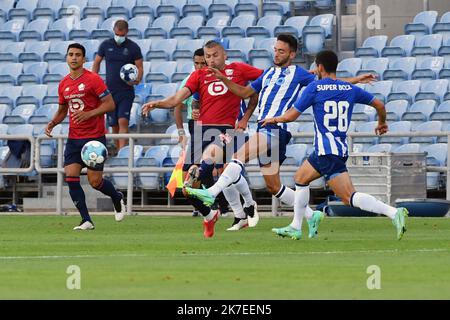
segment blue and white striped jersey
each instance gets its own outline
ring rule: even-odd
[[[294,101],[296,101],[301,88],[314,81],[315,77],[314,75],[309,73],[300,66],[292,65],[284,68],[276,67],[272,67],[268,69],[256,80],[251,83],[251,87],[259,94],[257,109],[259,113],[258,121],[268,118],[279,116],[286,112],[291,106]],[[286,129],[286,124],[282,124],[284,129]]]
[[[347,132],[351,119],[354,104],[358,103],[365,104],[371,104],[375,98],[373,95],[356,86],[340,80],[334,80],[330,78],[326,78],[321,80],[315,81],[308,85],[302,94],[294,104],[294,106],[301,114],[312,105],[313,109],[315,129],[315,138],[314,142],[315,150],[319,156],[332,154],[343,157],[348,156],[347,136]]]

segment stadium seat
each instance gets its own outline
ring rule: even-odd
[[[303,28],[303,41],[305,48],[307,52],[313,54],[317,53],[323,49],[325,43],[325,39],[330,37],[332,33],[332,29],[334,16],[331,14],[326,14],[322,15],[316,16],[311,19],[308,25]]]
[[[156,62],[154,61],[158,59],[158,62],[163,62],[172,60],[172,53],[176,50],[177,46],[177,39],[162,39],[158,40],[152,41],[151,46],[151,50],[147,52],[146,59],[148,61]]]
[[[248,60],[251,65],[255,67],[260,69],[265,70],[269,68],[273,65],[272,53],[264,49],[253,49],[249,51],[248,56]]]
[[[197,31],[204,23],[204,18],[200,16],[192,16],[183,18],[179,21],[178,25],[170,30],[170,38],[185,39],[194,39],[197,35]]]
[[[376,145],[375,145],[368,147],[368,149],[364,152],[373,153],[389,153],[393,149],[393,145],[391,144],[385,143],[381,143]]]
[[[413,130],[418,124],[428,121],[430,119],[430,115],[434,112],[437,106],[436,101],[432,100],[422,100],[414,103],[409,109],[402,117],[402,121],[411,121]]]
[[[177,63],[173,61],[167,61],[169,62],[165,62],[158,64],[152,64],[151,67],[150,71],[146,76],[145,82],[147,83],[151,82],[154,88],[157,84],[161,84],[169,82],[173,74],[176,70],[176,65]]]
[[[433,25],[437,22],[438,11],[424,11],[417,14],[414,19],[412,23],[406,24],[404,28],[406,34],[416,35],[417,39],[423,36],[431,33]]]
[[[238,39],[230,39],[230,49],[237,50],[239,50],[247,57],[250,50],[253,49],[255,40],[254,38],[242,38]]]
[[[376,133],[375,132],[375,128],[377,127],[378,123],[377,121],[370,121],[372,122],[362,123],[356,126],[356,132]],[[377,137],[354,137],[353,139],[353,143],[357,143],[364,144],[368,147],[369,146],[377,143],[378,139]]]
[[[385,107],[387,114],[387,120],[388,122],[395,121],[399,121],[405,112],[407,111],[409,104],[407,100],[392,100],[394,101],[389,101],[385,106]]]
[[[16,106],[23,104],[27,104],[32,103],[39,107],[42,103],[43,98],[47,95],[47,85],[43,84],[35,84],[37,85],[32,85],[24,86],[22,91],[22,95],[16,99]]]
[[[256,21],[256,17],[252,15],[241,15],[234,18],[231,23],[230,26],[225,26],[222,30],[222,37],[230,39],[233,38],[240,38],[245,37],[245,33],[247,29],[248,28],[255,25]]]
[[[32,21],[28,23],[24,30],[19,33],[18,41],[31,41],[33,40],[40,41],[43,39],[44,33],[48,28],[50,23],[50,21],[46,19],[38,19]]]
[[[267,16],[264,16],[260,18],[255,26],[248,27],[246,30],[246,37],[255,37],[255,39],[262,39],[272,37],[274,37],[274,31],[275,27],[282,24],[282,17],[278,16],[271,15]]]
[[[392,90],[393,82],[391,81],[379,81],[372,84],[366,86],[366,90],[371,93],[384,102],[385,102],[389,94]]]
[[[436,56],[443,42],[443,36],[439,34],[431,34],[422,37],[420,40],[416,40],[416,44],[411,53],[411,55],[417,58],[417,63],[420,65],[423,60],[428,57]]]
[[[387,57],[391,60],[397,59],[401,57],[410,56],[415,43],[415,35],[401,35],[395,37],[391,40],[390,45],[383,48],[381,54],[382,57]]]
[[[416,95],[420,90],[421,82],[418,80],[408,80],[410,81],[405,81],[394,83],[392,92],[388,95],[387,100],[387,101],[400,100],[408,100],[409,104],[411,104],[415,101],[415,97]]]
[[[0,2],[0,10],[5,11],[3,12],[8,12],[9,10],[13,8],[16,1],[14,0],[2,0],[2,2]]]
[[[349,58],[343,60],[338,64],[337,69],[337,76],[341,78],[348,77],[354,77],[358,71],[359,69],[360,71],[362,62],[360,58]]]
[[[287,19],[284,23],[284,25],[280,25],[275,27],[274,32],[274,36],[276,37],[280,34],[284,33],[285,34],[291,34],[295,36],[296,38],[301,39],[303,34],[303,30],[304,28],[307,24],[309,20],[309,16],[295,16]]]
[[[149,50],[150,51],[152,40],[150,39],[137,39],[139,40],[135,40],[136,44],[140,47],[142,55],[145,57]]]
[[[8,125],[6,124],[0,123],[0,135],[6,135],[8,130]],[[7,140],[0,140],[0,148],[7,145]],[[2,122],[3,119],[1,115],[2,107],[0,104],[0,121]],[[1,164],[1,160],[0,162]]]
[[[376,58],[381,57],[381,52],[384,47],[386,47],[388,37],[385,35],[382,35],[378,36],[373,36],[366,38],[366,39],[363,43],[362,47],[356,49],[355,52],[354,56],[362,59],[371,58]]]
[[[357,125],[363,122],[365,122],[374,121],[375,119],[376,110],[372,107],[367,105],[361,104],[355,104],[353,110],[352,118],[352,122],[353,122]]]
[[[162,39],[167,38],[172,28],[175,27],[177,19],[175,17],[171,16],[163,16],[156,18],[153,22],[152,27],[150,27],[146,29],[144,34],[144,38],[152,38],[152,40],[159,38]]]
[[[371,73],[376,75],[378,79],[382,79],[382,77],[384,73],[387,69],[389,64],[389,59],[385,58],[376,58],[368,60],[367,60],[363,62],[362,69],[361,69],[355,74],[360,75],[366,73]]]
[[[442,166],[446,166],[447,160],[447,144],[445,143],[436,143],[425,147],[423,151],[427,153],[427,165]]]
[[[258,4],[252,3],[244,3],[241,1],[239,1],[239,3],[235,5],[234,9],[236,17],[242,15],[252,15],[256,17],[254,18],[258,18],[259,14],[258,9],[259,2]]]
[[[209,7],[209,15],[208,13],[209,18],[211,18],[221,16],[229,17],[229,18],[233,17],[233,12],[232,14],[233,9],[227,4],[223,3],[216,3],[214,0],[213,2]]]
[[[443,57],[428,57],[430,58],[425,58],[412,74],[412,79],[416,79],[421,81],[425,81],[432,80],[436,79],[444,65],[444,61]]]
[[[416,143],[408,143],[410,144],[406,144],[399,146],[392,151],[394,153],[419,153],[420,151],[420,144]]]
[[[44,40],[55,41],[60,41],[60,40],[64,41],[69,39],[69,32],[74,29],[79,29],[80,25],[79,20],[73,16],[69,17],[65,17],[54,21],[50,26],[48,30],[44,32]]]
[[[450,39],[450,12],[446,12],[448,13],[443,14],[439,22],[438,22],[433,25],[432,32],[434,34],[439,34],[443,35],[444,43],[448,40]]]
[[[14,61],[18,61],[19,54],[23,52],[25,48],[26,43],[24,42],[12,42],[14,43],[10,43],[6,44],[5,49],[5,53],[8,53],[14,57]]]
[[[422,133],[429,132],[434,132],[441,131],[442,129],[442,122],[438,121],[428,121],[418,125],[417,127],[413,128],[412,132],[418,132]],[[437,138],[435,137],[411,137],[410,140],[411,143],[432,144],[437,142]]]
[[[403,57],[389,62],[389,67],[383,74],[383,80],[401,81],[406,80],[411,80],[412,74],[416,68],[416,57]]]
[[[445,93],[448,91],[449,81],[445,79],[440,79],[436,80],[429,81],[422,83],[420,92],[415,95],[415,101],[424,100],[429,100],[427,99],[435,100],[439,104],[444,98]]]
[[[31,117],[36,109],[36,106],[32,104],[23,104],[18,106],[17,106],[12,110],[10,115],[4,117],[3,122],[5,124],[7,124],[11,126],[13,125],[24,124],[28,123],[29,118]]]
[[[192,58],[194,53],[197,49],[202,48],[204,44],[204,40],[202,39],[190,39],[186,40],[179,40],[177,46],[177,50],[174,52],[172,57],[175,62],[180,63],[192,62]]]
[[[0,75],[5,76],[7,76],[16,83],[17,83],[17,79],[20,74],[22,73],[23,69],[23,64],[21,63],[8,63],[10,64],[5,64],[1,66],[0,67]]]

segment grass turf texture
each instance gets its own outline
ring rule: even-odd
[[[319,231],[319,239],[308,239],[306,222],[303,227],[303,239],[298,241],[278,237],[269,231],[273,227],[286,226],[291,218],[262,218],[257,227],[236,232],[224,231],[231,223],[231,219],[221,219],[216,226],[216,235],[210,239],[203,239],[201,218],[181,217],[156,217],[130,216],[119,224],[110,216],[95,216],[96,231],[71,231],[79,221],[78,217],[39,216],[2,216],[0,222],[0,299],[394,299],[401,298],[450,299],[450,218],[409,218],[407,222],[408,231],[400,242],[396,240],[394,227],[387,218],[325,218]],[[67,267],[75,264],[81,268],[81,290],[66,289]],[[369,275],[366,270],[371,264],[381,267],[381,290],[369,290],[366,285]]]

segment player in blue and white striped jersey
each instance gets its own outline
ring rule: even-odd
[[[346,204],[360,209],[390,217],[397,230],[397,239],[401,239],[405,231],[405,220],[408,214],[406,208],[394,208],[365,193],[355,191],[350,177],[347,171],[346,163],[348,156],[347,139],[347,132],[351,119],[354,104],[358,103],[370,105],[376,109],[378,116],[378,125],[375,129],[376,134],[381,135],[387,132],[386,115],[384,104],[369,93],[357,87],[335,78],[338,59],[335,53],[331,51],[322,51],[316,57],[320,80],[310,83],[306,88],[301,98],[294,103],[294,107],[283,115],[265,119],[261,125],[268,126],[295,121],[301,113],[312,106],[314,115],[315,133],[314,152],[303,163],[295,174],[296,189],[295,194],[294,223],[284,228],[274,228],[274,232],[282,236],[301,237],[301,222],[305,213],[305,208],[309,202],[309,183],[323,175],[329,186],[338,197]],[[297,225],[295,221],[301,221]]]
[[[315,76],[299,66],[291,65],[296,56],[297,48],[297,39],[290,35],[282,34],[277,37],[274,49],[274,66],[265,71],[259,78],[246,87],[235,84],[217,70],[210,68],[211,72],[227,86],[231,92],[245,99],[252,96],[255,92],[259,93],[259,100],[256,107],[259,111],[259,122],[268,117],[278,116],[286,112],[297,98],[302,88],[315,80]],[[286,124],[281,126],[269,125],[263,128],[259,124],[256,134],[250,137],[247,143],[236,152],[216,184],[211,188],[204,190],[199,189],[195,190],[186,189],[187,193],[208,203],[222,190],[231,184],[239,181],[244,167],[243,164],[253,159],[258,158],[268,191],[287,205],[293,206],[295,191],[281,184],[279,173],[280,166],[286,158],[286,147],[291,138],[291,133],[286,130]],[[308,206],[306,216],[312,227],[310,237],[315,236],[319,219],[323,215],[319,212],[314,213]],[[371,82],[375,78],[369,74],[365,74],[361,76],[345,80],[353,83],[360,82]],[[248,121],[255,109],[249,108],[241,121]],[[253,221],[249,217],[249,224]]]

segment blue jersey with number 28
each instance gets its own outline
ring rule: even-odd
[[[294,107],[301,113],[311,106],[313,107],[314,120],[315,126],[315,135],[314,144],[315,150],[319,156],[332,154],[343,157],[348,156],[347,133],[351,119],[354,104],[358,103],[365,104],[371,104],[374,99],[373,95],[356,86],[340,80],[334,80],[330,78],[323,79],[310,83],[294,104]]]

